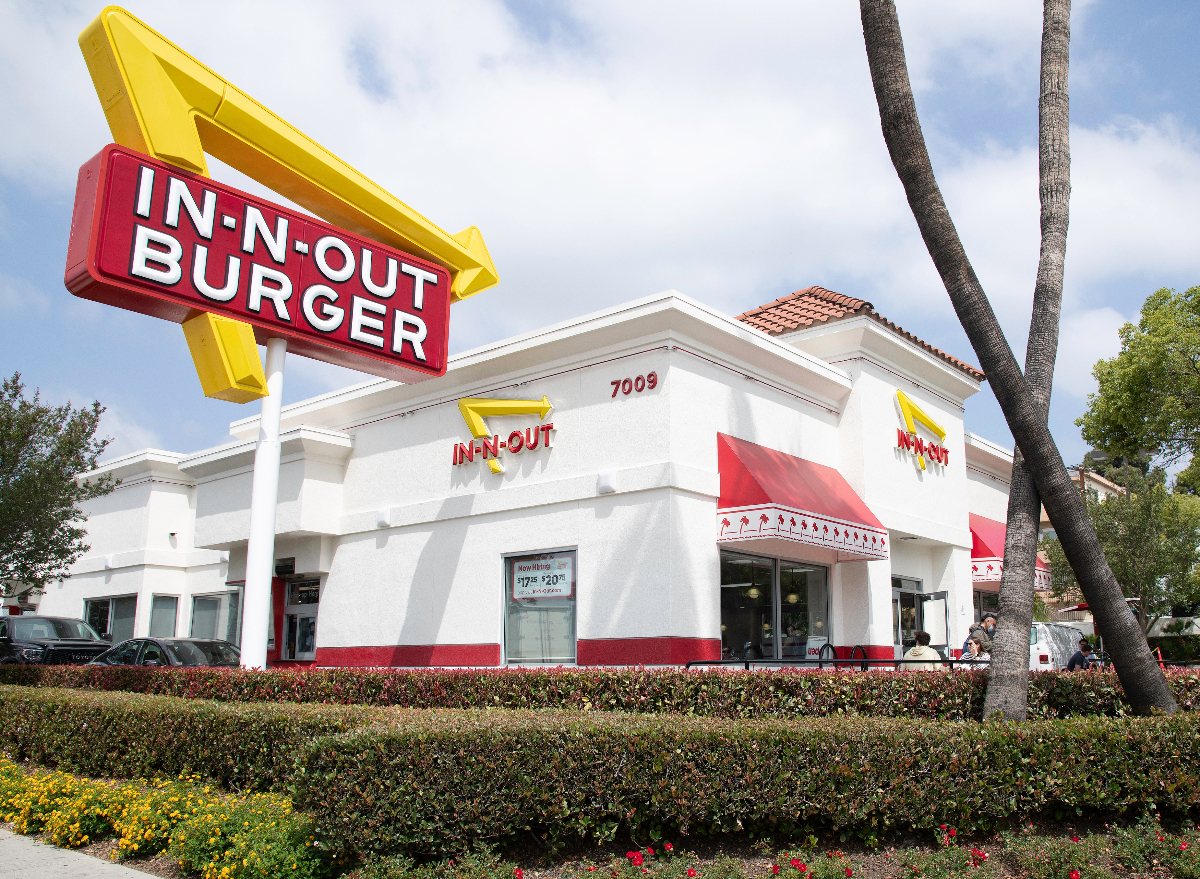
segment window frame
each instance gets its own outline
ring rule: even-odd
[[[500,627],[501,667],[536,667],[577,666],[579,635],[578,627],[580,580],[580,551],[578,545],[501,553],[501,577]],[[511,560],[558,554],[573,553],[573,579],[570,599],[571,604],[572,650],[573,657],[570,661],[510,659],[508,640],[508,614],[512,585],[509,580]]]
[[[158,593],[152,593],[151,598],[151,603],[150,616],[148,628],[148,637],[155,638],[176,638],[178,630],[181,600],[181,596],[176,594]],[[169,598],[175,600],[175,612],[174,612],[172,629],[170,635],[155,635],[153,631],[155,604],[156,600],[161,598],[165,599]]]
[[[240,649],[240,643],[244,618],[244,611],[245,597],[244,582],[239,581],[235,583],[227,583],[225,589],[190,594],[192,605],[189,617],[188,634],[186,638],[204,640],[221,640],[232,644]],[[224,634],[220,630],[220,607],[218,611],[218,631],[213,639],[201,638],[194,634],[195,618],[195,603],[197,599],[206,599],[227,597],[236,593],[239,598],[236,625],[236,640],[230,641],[222,635],[228,633],[228,616],[226,612],[226,624]]]
[[[99,596],[83,599],[84,605],[82,619],[102,636],[109,635],[109,643],[114,644],[137,638],[136,632],[137,624],[137,613],[139,594],[135,592],[104,596]],[[112,625],[116,601],[130,598],[134,599],[133,629],[128,638],[124,638],[119,642],[112,634]],[[104,601],[109,602],[108,612],[106,618],[104,630],[102,631],[91,623],[90,614],[90,604]]]
[[[772,618],[774,657],[751,660],[758,663],[778,662],[797,659],[805,659],[809,657],[782,657],[784,635],[782,629],[783,607],[783,598],[781,584],[781,567],[785,565],[810,567],[824,571],[825,583],[825,597],[824,620],[827,633],[832,633],[833,628],[831,576],[831,569],[828,565],[801,559],[785,558],[731,548],[720,547],[718,554],[718,589],[731,588],[720,584],[722,559],[725,555],[746,557],[771,563],[771,577],[773,601]],[[723,632],[719,630],[718,635],[723,650],[724,641]],[[825,644],[833,644],[831,634],[827,634]],[[724,625],[719,619],[718,625]]]
[[[278,637],[281,661],[311,662],[315,660],[317,627],[319,626],[319,615],[320,601],[324,591],[325,578],[320,575],[314,577],[300,577],[286,579],[284,583],[284,606],[282,616],[283,630],[282,637]],[[296,644],[299,644],[301,619],[313,619],[313,651],[296,651],[289,656],[289,643],[288,636],[292,620],[295,621],[297,637]],[[303,587],[310,588],[315,583],[318,590],[318,598],[317,603],[291,604],[294,590]]]

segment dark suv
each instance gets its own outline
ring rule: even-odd
[[[110,648],[111,644],[103,639],[89,624],[79,619],[38,616],[0,616],[0,663],[19,663],[52,665],[71,664],[86,664]]]

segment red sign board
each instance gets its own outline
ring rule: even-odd
[[[258,342],[274,337],[286,338],[290,352],[409,383],[446,372],[451,278],[443,267],[177,168],[122,147],[110,144],[80,168],[64,284],[74,295],[180,323],[198,310],[224,315],[252,324]]]

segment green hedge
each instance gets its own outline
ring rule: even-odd
[[[609,712],[412,710],[281,704],[238,705],[138,695],[0,687],[0,744],[13,760],[25,758],[90,775],[129,777],[198,773],[234,788],[285,791],[310,816],[322,841],[338,854],[451,853],[475,843],[507,844],[537,836],[549,844],[574,836],[611,840],[620,831],[707,834],[743,830],[787,840],[821,827],[880,835],[889,828],[930,828],[946,822],[965,830],[987,828],[1018,815],[1140,812],[1151,805],[1173,813],[1192,812],[1200,802],[1200,715],[1144,718],[1080,718],[1009,725],[844,717],[738,720]]]
[[[347,730],[376,716],[379,709],[310,705],[228,704],[117,693],[0,687],[0,742],[11,757],[90,776],[127,778],[176,776],[195,771],[231,790],[281,790],[291,776],[296,753],[316,737]]]
[[[235,702],[278,701],[462,709],[484,707],[547,708],[681,714],[730,718],[856,715],[956,720],[981,718],[987,679],[987,671],[919,672],[683,670],[679,669],[617,669],[377,670],[349,669],[248,671],[220,669],[167,669],[0,665],[0,684],[124,691]],[[1045,719],[1081,715],[1122,716],[1130,710],[1116,676],[1113,672],[1042,672],[1029,675],[1030,716]],[[1200,709],[1200,673],[1172,670],[1167,675],[1181,710]]]
[[[619,829],[701,835],[742,830],[781,838],[795,837],[815,828],[851,828],[879,834],[888,829],[956,824],[960,829],[984,829],[1017,815],[1138,812],[1151,803],[1181,813],[1200,805],[1200,719],[1193,715],[1139,719],[1084,718],[1016,724],[985,724],[862,718],[735,721],[706,718],[560,712],[433,712],[410,715],[400,724],[368,727],[316,740],[302,757],[295,804],[312,815],[333,847],[380,853],[405,850],[450,853],[474,838],[501,841],[536,835],[610,838]]]

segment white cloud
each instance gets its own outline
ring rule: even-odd
[[[108,460],[148,448],[172,450],[174,446],[170,443],[164,444],[162,438],[155,429],[147,426],[150,421],[145,412],[129,411],[109,405],[102,416],[98,436],[112,439],[102,458]]]
[[[30,311],[41,314],[45,313],[49,306],[49,298],[46,293],[35,285],[24,279],[6,274],[0,272],[0,308],[7,314]]]
[[[878,309],[936,344],[961,338],[883,145],[854,3],[565,3],[540,7],[535,20],[490,0],[359,4],[212,2],[197,16],[194,3],[138,1],[128,8],[253,96],[451,232],[473,223],[481,228],[501,274],[502,285],[454,308],[453,347],[458,350],[638,296],[673,287],[733,314],[809,283],[823,283],[872,300]],[[1107,336],[1117,313],[1095,293],[1108,279],[1165,266],[1199,275],[1200,149],[1192,132],[1170,120],[1131,120],[1097,130],[1073,129],[1074,191],[1060,378],[1063,389],[1084,388],[1096,350],[1066,343],[1068,326]],[[97,8],[25,2],[0,5],[0,112],[8,124],[0,148],[0,177],[25,180],[69,198],[78,165],[110,138],[75,39]],[[957,226],[1019,359],[1023,350],[1038,249],[1037,160],[1034,145],[965,147],[971,133],[942,130],[927,119],[926,132],[944,158],[938,173]],[[901,19],[918,98],[972,84],[1001,104],[1035,101],[1042,4],[1032,0],[997,5],[927,0],[902,4]],[[322,390],[358,378],[321,364],[294,366],[296,376]],[[258,185],[214,162],[214,174],[260,193]]]
[[[1119,330],[1127,322],[1126,318],[1114,309],[1106,307],[1066,314],[1061,321],[1059,348],[1061,355],[1056,363],[1054,382],[1056,390],[1062,390],[1081,398],[1096,391],[1096,384],[1090,372],[1097,361],[1113,357],[1120,352]]]

